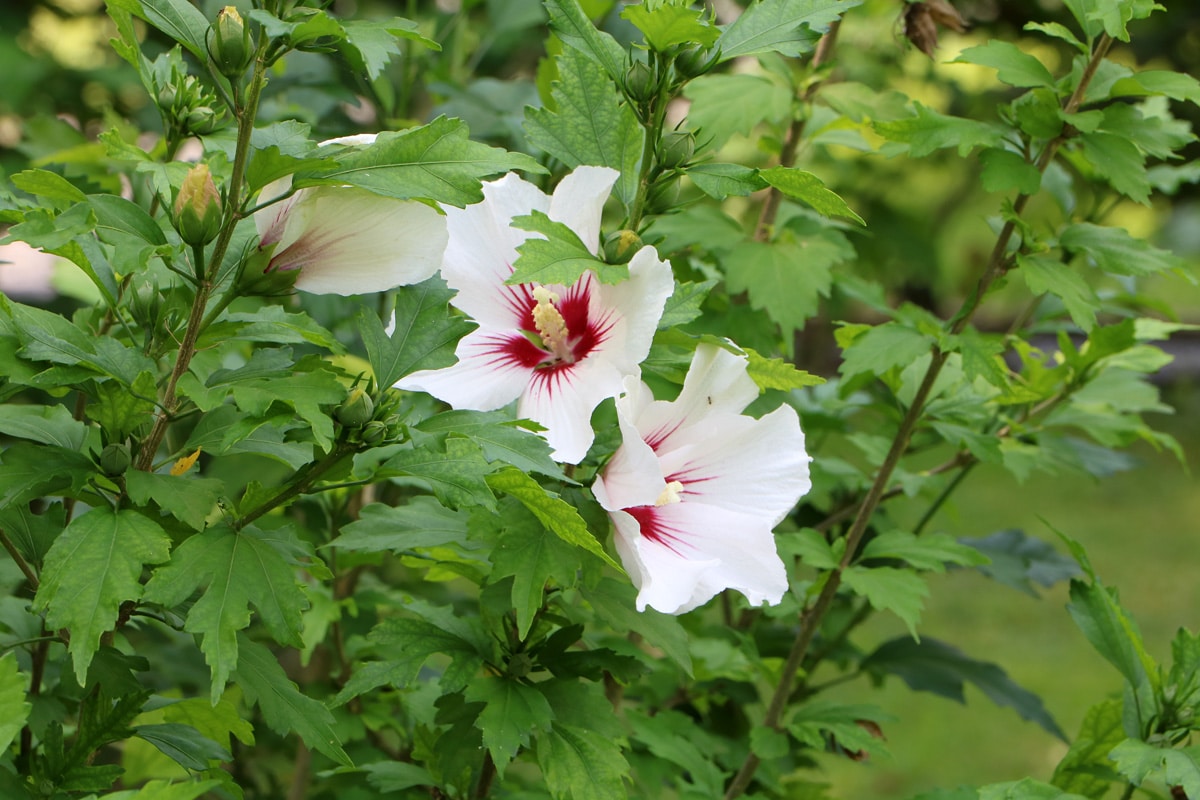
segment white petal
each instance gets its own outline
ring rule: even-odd
[[[659,461],[653,450],[641,438],[631,419],[624,413],[618,400],[618,418],[623,440],[601,474],[596,477],[592,490],[601,506],[610,512],[637,506],[653,505],[666,486]],[[649,388],[632,378],[627,378],[625,382],[628,390],[633,383],[642,388],[648,394]]]
[[[701,502],[765,520],[770,528],[778,523],[811,487],[809,476],[809,458],[804,449],[804,439],[795,410],[788,406],[782,407],[758,420],[747,416],[715,413],[706,416],[701,423],[670,437],[676,447],[658,450],[662,472],[666,481],[677,480],[684,484],[684,501]]]
[[[518,405],[518,416],[536,421],[547,429],[542,435],[554,449],[553,457],[560,462],[575,464],[582,460],[594,440],[594,431],[590,422],[592,413],[600,402],[619,393],[624,375],[616,370],[610,362],[593,355],[567,367],[535,371],[531,380]]]
[[[362,133],[333,138],[321,142],[319,146],[334,145],[349,145],[360,146],[373,144],[376,140],[378,134],[372,133]]]
[[[647,356],[666,301],[673,291],[673,280],[670,265],[658,259],[656,251],[648,246],[641,249],[630,261],[630,279],[615,285],[595,284],[599,291],[593,291],[589,318],[599,320],[615,313],[611,333],[599,350],[625,374],[639,374],[640,364]]]
[[[552,220],[564,223],[575,232],[586,247],[594,254],[598,252],[600,226],[603,207],[620,173],[608,167],[580,166],[562,180],[555,189],[548,214]]]
[[[253,215],[261,246],[266,246],[280,242],[284,235],[287,220],[292,208],[309,190],[302,189],[292,196],[261,209]],[[287,193],[291,186],[291,176],[286,176],[266,185],[259,193],[258,200],[260,204],[281,196]]]
[[[483,184],[484,201],[462,209],[446,208],[449,240],[442,266],[442,273],[449,287],[459,291],[452,303],[482,325],[497,328],[513,327],[524,317],[514,316],[513,299],[528,294],[525,288],[505,285],[504,281],[512,274],[512,264],[518,256],[515,248],[529,237],[530,233],[509,226],[513,216],[528,215],[532,210],[547,211],[550,199],[536,187],[511,173],[500,180]]]
[[[639,591],[636,601],[637,611],[644,611],[648,606],[664,613],[680,613],[688,609],[683,607],[691,601],[694,588],[705,571],[717,566],[716,561],[682,559],[665,547],[642,537],[636,520],[626,512],[618,511],[610,514],[615,528],[614,543],[621,561],[633,584]]]
[[[738,590],[754,605],[779,603],[788,587],[786,570],[778,554],[771,529],[763,520],[742,515],[724,508],[685,501],[656,508],[653,513],[659,536],[653,539],[642,534],[632,515],[621,512],[612,515],[617,527],[618,550],[631,576],[636,569],[640,579],[638,609],[649,606],[665,613],[682,613],[701,605],[726,588]],[[627,550],[637,567],[624,560]]]
[[[440,264],[447,237],[444,217],[435,209],[422,203],[384,198],[366,191],[343,187],[321,187],[306,194],[293,205],[286,220],[286,230],[272,257],[273,269],[300,269],[296,286],[303,291],[346,295],[385,290],[422,281],[434,274]]]
[[[458,363],[443,369],[418,371],[406,376],[394,385],[398,388],[413,391],[424,391],[448,403],[454,408],[485,411],[497,409],[517,399],[529,384],[533,370],[503,356],[510,343],[520,334],[478,329],[461,339],[456,349]]]

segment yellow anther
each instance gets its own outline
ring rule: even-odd
[[[555,305],[559,300],[558,295],[542,286],[536,286],[532,293],[537,303],[532,312],[534,323],[546,349],[559,358],[569,362],[574,359],[568,342],[570,335],[562,315]]]
[[[681,482],[677,481],[672,481],[667,483],[664,489],[655,502],[655,506],[659,507],[674,503],[682,502],[680,494],[683,490],[683,486]]]

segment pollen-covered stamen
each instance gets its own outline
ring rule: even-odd
[[[655,502],[655,506],[659,507],[674,503],[679,503],[682,499],[680,494],[683,490],[683,484],[679,481],[670,481],[665,487]]]
[[[570,343],[570,334],[563,317],[556,305],[560,300],[559,296],[542,286],[534,288],[532,294],[537,303],[532,312],[534,324],[545,348],[558,359],[567,363],[573,363],[575,359]]]

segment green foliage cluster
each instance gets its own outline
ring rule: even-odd
[[[838,705],[820,695],[832,684],[890,680],[962,702],[966,685],[1066,741],[1044,703],[995,666],[918,632],[927,574],[972,568],[1004,590],[1071,579],[1071,617],[1124,681],[1123,696],[1098,703],[1052,776],[927,794],[927,800],[1131,797],[1136,790],[1200,798],[1200,757],[1191,741],[1200,695],[1200,643],[1181,630],[1168,668],[1152,659],[1115,592],[1099,582],[1081,545],[1063,536],[1071,558],[1019,531],[964,542],[925,528],[974,465],[997,464],[1022,480],[1073,469],[1104,476],[1136,441],[1179,451],[1144,415],[1168,412],[1150,378],[1170,360],[1155,343],[1188,326],[1141,292],[1146,279],[1189,272],[1186,261],[1109,222],[1112,209],[1170,194],[1200,176],[1179,154],[1196,139],[1176,111],[1200,103],[1200,82],[1180,72],[1136,69],[1109,59],[1159,7],[1149,0],[1065,0],[1073,24],[1030,24],[1062,66],[1001,39],[965,48],[954,63],[992,71],[1001,85],[988,117],[958,115],[875,77],[838,73],[839,42],[860,23],[870,31],[882,12],[857,0],[754,0],[729,21],[679,0],[624,5],[558,0],[469,4],[447,19],[342,19],[321,4],[267,0],[209,15],[186,0],[109,0],[115,47],[157,112],[152,145],[132,121],[117,119],[92,142],[79,135],[11,176],[0,203],[9,238],[63,258],[85,276],[95,300],[66,314],[0,297],[0,540],[12,561],[0,606],[0,792],[4,797],[169,800],[270,797],[617,798],[824,798],[835,792],[814,777],[820,760],[883,753],[888,715],[870,704]],[[285,199],[306,188],[347,187],[396,200],[459,208],[481,201],[483,181],[517,169],[545,184],[583,164],[618,170],[601,254],[567,226],[535,211],[512,224],[537,234],[522,245],[509,283],[570,284],[590,270],[603,285],[627,280],[632,243],[646,242],[671,263],[676,281],[643,373],[669,397],[700,343],[737,350],[763,394],[755,413],[788,403],[800,411],[813,457],[813,492],[779,525],[777,542],[791,586],[779,605],[758,608],[728,595],[681,618],[635,608],[635,590],[610,553],[610,522],[588,487],[618,445],[611,403],[596,412],[597,442],[581,465],[563,468],[530,424],[505,411],[447,410],[426,395],[390,388],[413,372],[449,366],[472,324],[447,306],[454,294],[439,277],[365,298],[293,295],[294,274],[264,271],[253,214],[273,205],[261,190],[286,178]],[[972,279],[958,309],[946,314],[894,298],[870,272],[872,186],[856,179],[893,163],[970,165],[990,211],[987,252],[962,259]],[[388,129],[362,148],[325,142],[330,116],[352,87]],[[483,76],[488,49],[535,35],[541,49],[535,82]],[[976,327],[974,316],[1002,288],[1020,294],[1024,306],[1006,333]],[[856,629],[878,612],[896,614],[912,634],[864,651]],[[841,349],[840,365],[818,378],[799,357],[821,330]],[[900,494],[928,501],[928,514],[906,530],[889,519],[885,503]],[[448,99],[421,125],[420,84]],[[198,140],[203,169],[175,160]]]

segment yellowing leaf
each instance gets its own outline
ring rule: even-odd
[[[177,460],[170,470],[170,475],[178,477],[187,472],[195,463],[201,453],[201,449],[197,448],[193,453]]]

